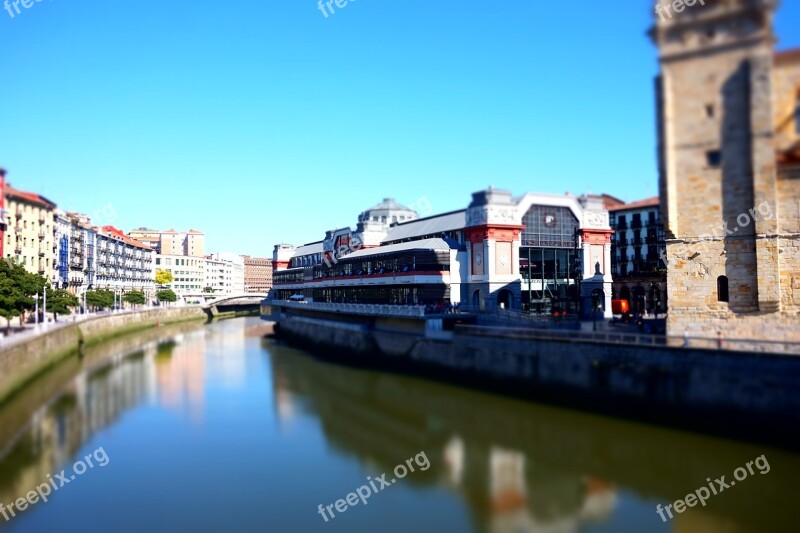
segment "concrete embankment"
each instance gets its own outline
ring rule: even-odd
[[[159,325],[196,320],[201,321],[208,317],[201,308],[163,308],[159,309],[99,316],[73,323],[52,325],[52,330],[16,343],[12,336],[6,340],[7,346],[0,345],[0,404],[4,403],[8,398],[42,372],[66,357],[78,353],[83,346],[94,344],[118,335]],[[63,320],[68,322],[71,317],[64,317]]]
[[[726,435],[772,442],[798,448],[800,441],[800,357],[665,346],[648,346],[590,341],[567,338],[547,338],[545,333],[459,325],[449,340],[377,330],[368,326],[295,317],[280,322],[277,330],[280,337],[339,362],[385,366],[443,380],[454,381],[489,390],[645,420],[652,423],[681,426]]]

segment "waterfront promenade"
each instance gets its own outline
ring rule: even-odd
[[[65,321],[56,323],[42,324],[27,331],[0,341],[0,404],[42,372],[66,357],[79,353],[84,347],[125,333],[172,323],[195,320],[202,321],[207,319],[207,313],[199,306],[153,308],[136,311],[119,312],[85,315],[80,319],[76,315],[74,321]]]

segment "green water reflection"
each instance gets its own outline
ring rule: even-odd
[[[798,531],[799,522],[794,488],[800,476],[800,457],[784,451],[543,406],[408,377],[332,365],[260,337],[257,320],[239,319],[206,326],[189,325],[146,332],[91,348],[83,361],[72,359],[51,371],[0,410],[0,502],[8,503],[30,491],[46,477],[102,445],[112,459],[106,468],[88,473],[45,504],[40,503],[6,523],[0,515],[0,529],[15,531],[485,531],[497,532],[552,531]],[[424,450],[431,468],[418,472],[326,524],[316,508],[346,496],[370,477],[387,471]],[[769,459],[770,473],[752,477],[663,524],[654,506],[671,502],[724,474],[731,480],[734,469],[763,454]]]

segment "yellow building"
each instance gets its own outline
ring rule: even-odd
[[[5,192],[5,206],[8,226],[5,235],[4,252],[6,260],[13,258],[18,262],[23,263],[29,272],[42,275],[48,280],[52,279],[56,260],[56,254],[54,236],[54,211],[57,205],[39,194],[22,191],[7,185]]]

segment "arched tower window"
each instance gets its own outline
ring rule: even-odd
[[[729,284],[727,276],[719,276],[717,280],[717,291],[718,301],[723,302],[729,302]]]

